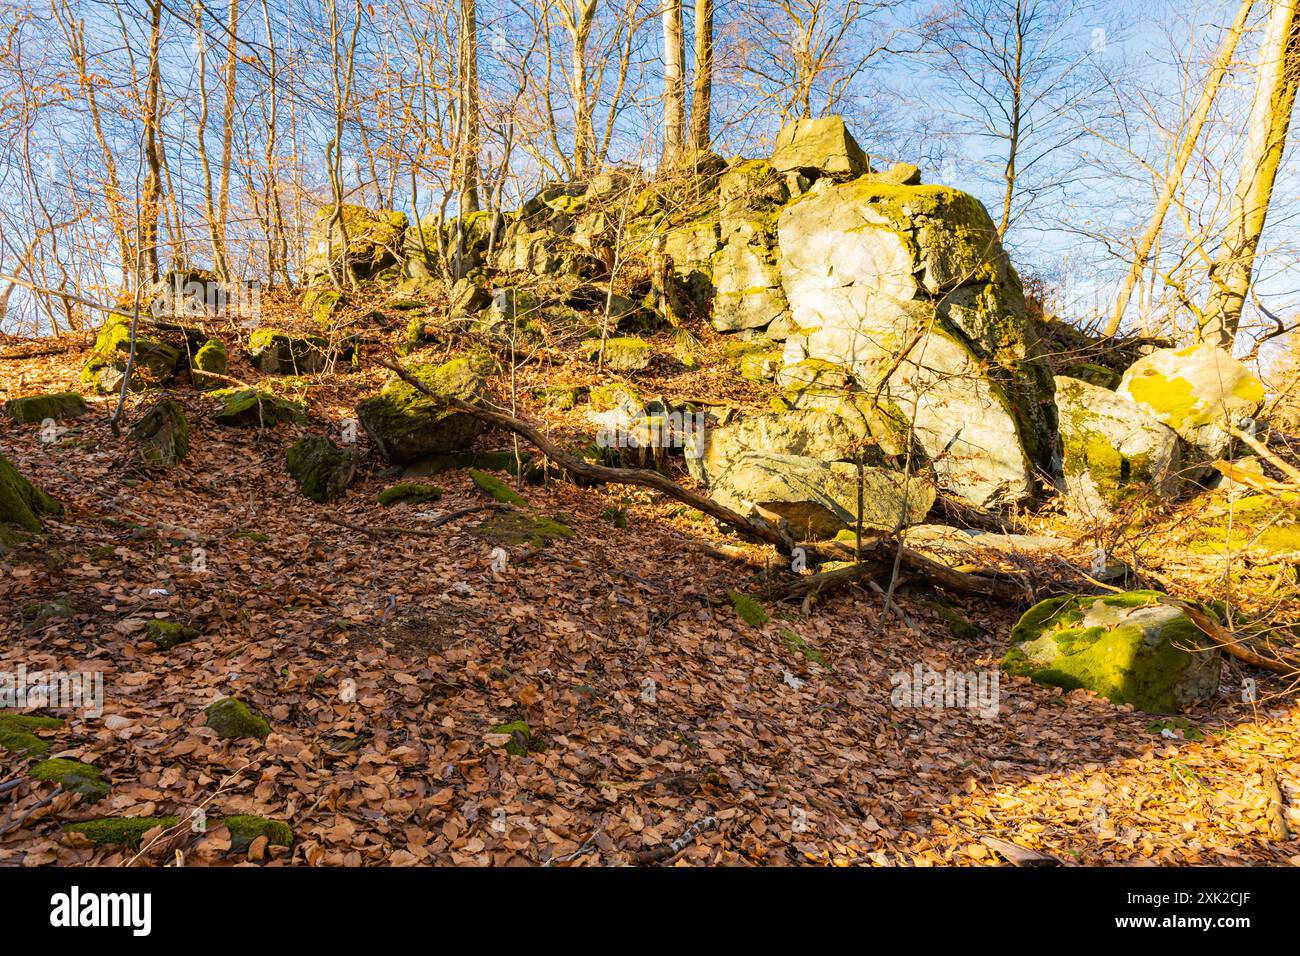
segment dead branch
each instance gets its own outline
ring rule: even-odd
[[[1300,667],[1273,656],[1264,656],[1251,649],[1248,645],[1252,641],[1249,637],[1224,628],[1205,612],[1185,602],[1166,596],[1161,596],[1158,602],[1181,610],[1197,627],[1230,655],[1250,665],[1289,677],[1300,676]]]
[[[491,502],[455,510],[430,521],[428,528],[408,528],[396,526],[369,526],[357,524],[323,514],[317,516],[323,521],[374,537],[388,537],[406,535],[440,538],[441,534],[435,533],[432,529],[437,528],[461,517],[485,511],[512,511],[516,510],[513,506],[499,502]]]

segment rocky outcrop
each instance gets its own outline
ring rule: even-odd
[[[358,419],[376,451],[386,460],[397,463],[411,462],[426,456],[462,450],[470,446],[482,431],[483,423],[475,416],[453,410],[398,378],[393,378],[380,394],[363,400],[356,407]],[[461,357],[440,365],[413,365],[407,370],[437,394],[474,402],[482,395],[485,384],[471,357]]]
[[[1121,394],[1074,378],[1056,377],[1055,382],[1063,454],[1062,489],[1075,505],[1086,512],[1104,513],[1136,496],[1149,495],[1166,500],[1177,493],[1180,485],[1181,450],[1178,436]]]
[[[1152,713],[1174,713],[1193,703],[1210,699],[1218,688],[1220,673],[1220,652],[1180,609],[1162,604],[1158,592],[1139,591],[1095,597],[1058,597],[1037,604],[1025,614],[1011,632],[1012,645],[1002,664],[1003,670],[1011,674],[1030,677],[1037,682],[1067,689],[1086,688],[1116,704],[1131,704],[1135,709]]]
[[[788,304],[782,288],[776,225],[781,207],[790,199],[791,193],[787,179],[765,160],[751,160],[736,164],[723,173],[719,182],[719,230],[721,249],[715,257],[713,267],[715,294],[713,303],[712,324],[721,331],[739,331],[764,328],[789,315]]]
[[[343,204],[338,222],[334,221],[334,207],[321,208],[316,214],[309,237],[309,254],[304,265],[304,277],[309,284],[327,283],[331,270],[340,282],[345,280],[344,263],[352,278],[357,281],[372,279],[385,269],[398,264],[405,244],[408,221],[404,212],[390,210],[369,210],[359,205]]]
[[[1233,440],[1226,427],[1236,427],[1256,414],[1265,397],[1263,385],[1249,370],[1224,350],[1207,343],[1179,349],[1159,349],[1138,360],[1125,373],[1117,390],[1118,394],[1131,400],[1141,409],[1179,434],[1196,452],[1195,457],[1206,461],[1225,457]]]
[[[809,358],[841,367],[869,389],[879,387],[882,400],[914,427],[914,435],[946,489],[979,506],[1010,505],[1034,497],[1040,475],[1052,475],[1056,418],[1052,379],[1026,311],[1020,281],[1001,248],[986,210],[972,196],[941,186],[901,186],[868,176],[842,184],[825,182],[782,210],[778,224],[783,285],[798,332],[785,342],[785,366],[804,368]]]
[[[778,172],[797,172],[812,178],[827,176],[837,179],[851,179],[871,171],[867,157],[849,132],[842,117],[833,115],[817,119],[798,119],[786,125],[778,134],[771,162]]]

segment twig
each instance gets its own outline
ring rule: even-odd
[[[635,854],[634,861],[638,864],[656,863],[668,860],[676,856],[692,843],[700,833],[715,826],[718,820],[712,815],[708,815],[698,821],[690,827],[679,837],[666,847],[661,847]]]
[[[408,535],[428,537],[442,537],[431,530],[464,516],[488,510],[503,511],[512,511],[516,510],[512,505],[499,502],[490,502],[474,506],[462,508],[440,516],[429,522],[429,528],[407,528],[395,526],[370,526],[360,525],[323,514],[317,516],[323,521],[375,537],[383,537],[397,535]]]

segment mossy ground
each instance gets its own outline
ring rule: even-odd
[[[101,772],[96,768],[80,761],[61,758],[43,760],[29,769],[28,773],[32,778],[43,781],[57,783],[62,790],[80,795],[84,798],[91,801],[107,796],[110,791],[108,783],[102,780]]]
[[[469,474],[476,487],[485,494],[497,502],[514,505],[518,507],[529,507],[528,501],[502,480],[486,472],[476,469],[470,469]]]
[[[0,712],[0,746],[19,756],[42,756],[48,752],[51,746],[50,742],[36,735],[33,731],[45,729],[51,730],[61,728],[64,723],[62,719],[44,716]]]
[[[732,591],[727,594],[737,615],[747,624],[751,626],[759,626],[769,621],[769,616],[761,603],[755,599],[739,592]]]
[[[443,493],[442,489],[435,486],[413,483],[399,483],[383,489],[377,494],[377,502],[381,505],[386,507],[400,502],[417,503],[435,501],[442,497]]]
[[[66,824],[63,830],[84,836],[97,846],[110,845],[119,845],[134,850],[139,848],[143,834],[156,828],[168,829],[175,826],[180,819],[176,816],[153,816],[151,817],[109,817]]]

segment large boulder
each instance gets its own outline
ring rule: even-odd
[[[191,363],[191,380],[196,389],[211,390],[222,388],[228,371],[228,352],[224,344],[216,338],[207,340],[194,354]]]
[[[307,410],[304,405],[254,388],[231,388],[212,391],[209,395],[220,402],[219,407],[212,417],[220,424],[233,427],[271,427],[282,422],[305,423],[307,418]]]
[[[719,183],[719,234],[721,246],[713,261],[714,296],[712,322],[719,331],[738,331],[763,328],[788,315],[788,304],[782,287],[777,232],[777,215],[791,196],[786,179],[765,160],[750,160],[733,165],[721,177]]]
[[[1046,600],[1028,610],[1013,629],[1010,648],[1001,666],[1006,672],[1067,689],[1087,688],[1116,704],[1129,704],[1138,710],[1153,713],[1174,713],[1193,703],[1210,699],[1218,688],[1220,673],[1220,651],[1180,609],[1162,604],[1158,592],[1138,591],[1092,597],[1065,596]]]
[[[287,469],[305,496],[319,503],[325,503],[341,495],[353,483],[357,468],[357,456],[355,450],[337,447],[326,435],[309,434],[302,438],[286,451]]]
[[[173,466],[188,454],[188,423],[182,407],[175,400],[165,399],[152,406],[141,418],[128,435],[129,439],[137,445],[135,459],[138,464],[147,468],[159,468]]]
[[[825,462],[853,460],[859,448],[863,451],[865,464],[881,465],[880,455],[862,424],[830,412],[813,409],[799,409],[741,417],[721,426],[701,430],[690,435],[686,452],[688,468],[694,478],[708,484],[713,476],[723,473],[731,462],[746,451],[788,456],[800,456]]]
[[[360,281],[374,278],[379,272],[398,263],[404,247],[408,222],[406,214],[395,210],[371,210],[359,205],[343,204],[338,222],[334,221],[334,207],[324,207],[316,213],[309,237],[309,254],[304,265],[304,276],[308,283],[318,283],[329,276],[332,266],[336,279],[344,281],[343,266],[345,261],[353,279]]]
[[[318,373],[327,369],[331,355],[329,340],[321,335],[294,336],[280,330],[268,328],[257,330],[250,335],[248,342],[249,357],[254,367],[267,374],[288,375],[305,375]]]
[[[101,329],[82,371],[81,380],[100,394],[114,393],[120,389],[131,352],[130,319],[114,314]],[[173,377],[180,358],[179,350],[156,338],[144,334],[137,328],[134,359],[129,390],[139,391],[165,384]]]
[[[1081,510],[1104,513],[1137,495],[1153,495],[1160,498],[1170,498],[1179,490],[1181,457],[1179,437],[1124,396],[1085,381],[1057,376],[1055,382],[1063,457],[1063,490]]]
[[[1118,394],[1130,399],[1152,417],[1171,428],[1198,451],[1198,456],[1208,460],[1224,457],[1233,441],[1226,426],[1239,426],[1241,421],[1256,414],[1265,397],[1264,387],[1247,367],[1220,348],[1208,343],[1177,349],[1159,349],[1136,361],[1125,373],[1117,390]]]
[[[458,451],[470,446],[482,431],[483,422],[473,415],[453,410],[395,376],[379,394],[363,400],[356,407],[358,419],[376,450],[385,460],[397,463],[408,463],[429,455]],[[423,364],[409,367],[408,372],[437,394],[473,403],[484,394],[485,382],[472,357],[460,357],[441,365]]]
[[[4,456],[0,454],[0,524],[11,524],[26,531],[37,532],[41,530],[40,516],[44,514],[59,514],[62,509],[60,504],[20,474]]]
[[[711,474],[710,498],[745,516],[755,512],[755,506],[784,517],[797,539],[825,539],[857,526],[858,504],[857,467],[846,463],[826,463],[809,457],[748,451],[725,461]],[[935,501],[935,489],[923,479],[906,480],[900,473],[881,468],[864,467],[862,479],[862,525],[866,530],[889,531],[921,521]]]
[[[782,172],[799,172],[811,177],[826,176],[844,179],[857,177],[871,170],[866,155],[850,134],[842,117],[828,116],[817,119],[797,119],[787,124],[778,134],[771,162],[774,168]]]
[[[822,182],[782,211],[778,223],[783,285],[797,331],[786,340],[784,362],[788,368],[815,359],[841,366],[880,397],[897,417],[914,422],[915,438],[931,460],[943,486],[979,507],[1011,505],[1034,497],[1040,477],[1054,474],[1056,414],[1052,378],[1025,307],[1023,290],[984,207],[970,195],[941,186],[902,186],[869,176],[843,184]]]

